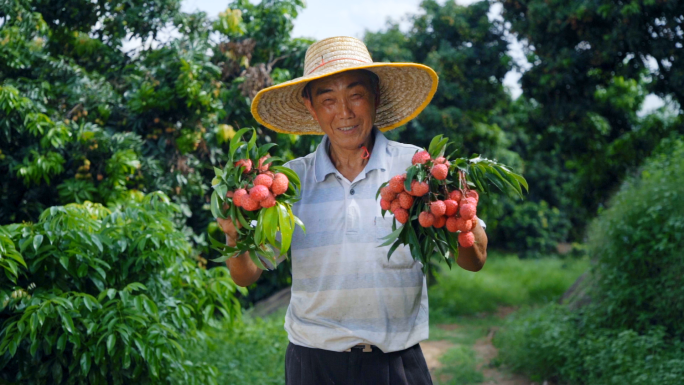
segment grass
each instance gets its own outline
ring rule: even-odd
[[[476,273],[466,271],[456,266],[452,270],[444,269],[437,276],[438,283],[429,289],[431,327],[429,340],[447,340],[455,345],[440,358],[443,366],[435,372],[436,384],[448,385],[481,383],[485,380],[482,373],[477,369],[478,361],[473,346],[479,339],[485,337],[491,328],[505,325],[505,320],[493,314],[499,306],[534,307],[556,300],[589,266],[588,259],[574,260],[563,260],[555,258],[546,258],[535,260],[520,260],[516,256],[490,252],[487,262],[482,270]]]
[[[437,284],[429,287],[430,317],[438,322],[445,321],[457,316],[496,311],[499,306],[516,306],[540,304],[557,299],[589,266],[588,259],[566,259],[550,258],[521,260],[514,255],[490,252],[486,263],[482,270],[476,273],[464,270],[455,265],[451,270],[445,267],[437,276]]]
[[[205,361],[215,366],[218,370],[218,384],[244,384],[275,385],[284,384],[284,372],[285,352],[288,342],[287,334],[283,328],[285,308],[264,319],[245,316],[243,323],[233,327],[222,329],[212,329],[206,330],[207,336],[206,344],[202,344],[199,349],[191,350],[188,359],[194,362]]]

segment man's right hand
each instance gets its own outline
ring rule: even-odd
[[[217,218],[218,225],[227,236],[226,245],[233,247],[237,244],[236,243],[238,236],[237,229],[243,228],[239,222],[237,228],[235,226],[233,222],[230,218],[225,219]]]
[[[250,258],[248,253],[243,253],[236,257],[229,258],[226,263],[231,275],[231,277],[236,284],[243,287],[247,287],[256,281],[260,276],[263,270],[257,267]],[[238,237],[237,229],[242,227],[238,221],[237,228],[231,219],[225,219],[217,218],[218,225],[226,235],[226,243],[228,246],[235,247]]]

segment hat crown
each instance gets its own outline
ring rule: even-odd
[[[312,44],[306,51],[304,67],[304,76],[310,76],[315,74],[328,72],[334,68],[336,70],[345,67],[357,66],[363,63],[373,63],[371,56],[366,46],[361,40],[352,37],[342,36],[324,39]]]

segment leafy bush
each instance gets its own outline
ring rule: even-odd
[[[567,215],[555,207],[550,207],[546,201],[534,202],[535,201],[515,202],[507,200],[499,221],[493,224],[492,236],[496,241],[496,247],[510,251],[517,252],[521,258],[538,258],[556,252],[558,243],[566,241],[571,225]]]
[[[588,251],[598,262],[595,270],[598,290],[595,297],[601,300],[603,312],[600,312],[602,325],[613,328],[627,328],[642,332],[649,330],[652,325],[662,325],[668,333],[684,337],[684,324],[680,321],[684,310],[684,286],[681,281],[684,271],[684,203],[681,196],[684,183],[684,139],[663,142],[662,152],[647,161],[639,176],[628,180],[612,200],[611,205],[590,227]]]
[[[552,378],[573,383],[610,384],[680,384],[684,374],[684,325],[680,322],[684,310],[684,288],[681,284],[684,262],[682,252],[684,245],[684,203],[681,198],[681,187],[684,183],[684,139],[667,140],[661,144],[659,154],[648,160],[639,175],[628,180],[611,201],[611,205],[590,226],[587,250],[597,261],[593,269],[590,297],[593,302],[575,313],[562,306],[548,306],[512,320],[494,340],[500,348],[501,359],[516,369],[543,378]]]
[[[49,208],[42,213],[37,223],[10,224],[0,227],[0,262],[5,273],[0,280],[0,380],[30,384],[48,383],[63,384],[87,383],[96,384],[119,384],[132,381],[139,384],[181,382],[191,384],[214,383],[215,369],[203,362],[192,363],[184,359],[181,344],[202,338],[201,327],[215,322],[215,312],[231,322],[240,316],[240,307],[234,295],[238,289],[224,266],[208,270],[192,254],[192,249],[184,234],[175,228],[171,218],[181,210],[162,193],[153,193],[146,196],[134,193],[126,204],[111,209],[89,202]]]
[[[444,269],[437,275],[438,284],[430,287],[429,294],[431,318],[465,315],[495,310],[500,305],[514,306],[547,302],[560,296],[588,266],[588,260],[563,260],[555,258],[547,258],[536,260],[521,260],[513,255],[503,255],[489,251],[488,259],[483,269],[476,273],[469,272],[455,266],[450,270]]]
[[[590,313],[572,313],[567,307],[553,304],[536,310],[514,316],[495,336],[494,343],[499,349],[498,359],[504,362],[514,370],[528,374],[534,382],[549,379],[562,383],[604,385],[679,385],[684,377],[684,343],[680,340],[672,340],[667,337],[663,327],[654,327],[642,334],[628,329],[597,328]]]

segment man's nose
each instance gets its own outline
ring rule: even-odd
[[[344,119],[349,118],[354,118],[355,116],[350,103],[346,100],[343,99],[339,105],[339,112],[338,110],[339,117]]]

